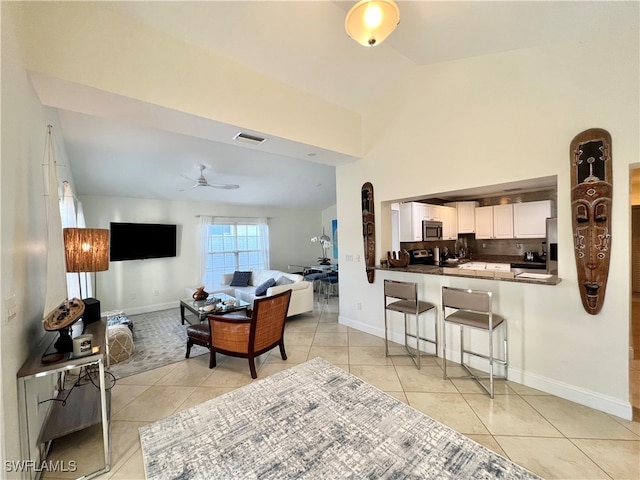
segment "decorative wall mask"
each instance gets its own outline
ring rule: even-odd
[[[361,191],[362,215],[363,239],[366,270],[367,278],[369,283],[374,283],[375,265],[375,228],[374,201],[373,186],[369,181],[363,184]]]
[[[604,300],[609,270],[611,246],[612,179],[611,135],[606,130],[595,128],[583,131],[572,140],[570,148],[571,164],[571,202],[574,249],[580,294],[584,308],[589,314],[596,314],[601,310]]]

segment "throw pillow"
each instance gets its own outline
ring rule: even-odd
[[[267,289],[276,285],[275,279],[271,278],[264,282],[256,288],[255,293],[256,296],[262,296],[266,295]]]
[[[244,287],[248,286],[251,277],[252,271],[235,271],[231,282],[229,286]]]
[[[286,285],[294,283],[294,281],[287,277],[283,275],[281,276],[280,276],[276,282],[276,285],[280,286],[281,285]]]

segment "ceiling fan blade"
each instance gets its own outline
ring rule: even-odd
[[[193,189],[199,186],[200,185],[196,184],[188,188],[184,189],[180,189],[180,191],[185,191]]]
[[[230,190],[233,189],[238,189],[240,185],[234,184],[211,184],[209,183],[206,185],[213,188]]]
[[[192,182],[192,183],[196,183],[197,181],[198,180],[189,177],[183,174],[180,174],[180,176]]]

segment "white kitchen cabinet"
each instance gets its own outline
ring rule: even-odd
[[[484,207],[475,207],[475,239],[489,239],[493,238],[493,206],[486,206]]]
[[[519,203],[513,204],[514,234],[515,238],[546,238],[546,219],[551,217],[551,200],[543,200],[541,201]]]
[[[440,206],[440,219],[442,222],[443,227],[442,230],[442,240],[453,240],[457,239],[457,212],[456,208],[448,206]]]
[[[475,233],[475,209],[478,205],[478,202],[472,201],[463,201],[459,202],[451,202],[444,205],[456,208],[457,222],[457,234],[471,233]]]
[[[498,239],[514,239],[513,204],[505,204],[503,205],[497,205],[493,206],[493,238]]]
[[[424,208],[424,219],[428,220],[437,221],[442,221],[440,209],[442,208],[439,205],[423,204]]]
[[[400,242],[409,242],[422,241],[422,221],[426,219],[426,213],[425,204],[417,202],[406,202],[400,204]]]

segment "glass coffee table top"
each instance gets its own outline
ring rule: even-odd
[[[212,313],[220,315],[244,309],[251,304],[231,296],[223,293],[212,294],[205,300],[195,300],[191,298],[180,299],[181,321],[183,325],[185,322],[192,323],[185,315],[185,310],[187,310],[197,317],[199,322],[205,320],[207,314]]]

